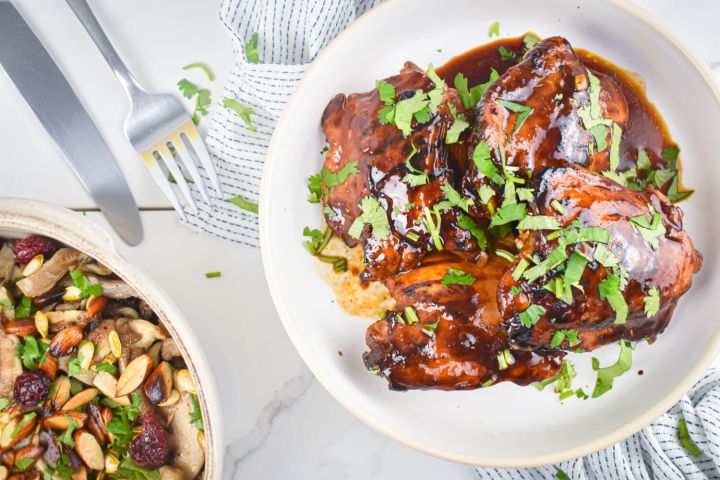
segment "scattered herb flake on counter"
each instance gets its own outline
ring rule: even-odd
[[[677,433],[678,439],[681,445],[692,455],[698,459],[702,454],[702,453],[692,440],[689,434],[688,427],[685,419],[678,419],[678,429]]]
[[[500,25],[499,21],[494,21],[491,25],[488,31],[488,36],[490,39],[493,35],[498,36],[499,36],[499,29]]]
[[[248,200],[240,195],[233,197],[226,200],[231,203],[232,203],[240,208],[249,212],[257,214],[259,209],[258,204],[249,200]]]
[[[205,274],[206,278],[210,279],[211,278],[218,278],[222,276],[222,272],[218,271],[216,272],[209,272]]]
[[[209,81],[214,81],[215,77],[212,71],[208,66],[203,63],[198,62],[196,63],[192,63],[185,66],[182,69],[186,71],[193,69],[198,69],[202,71],[207,77]]]
[[[599,359],[592,357],[592,367],[597,373],[597,377],[594,389],[592,394],[592,398],[596,398],[604,394],[612,388],[614,378],[620,376],[632,368],[632,350],[630,342],[624,340],[620,340],[620,352],[619,357],[615,364],[607,367],[599,368]]]
[[[208,108],[211,104],[211,91],[208,89],[200,87],[184,78],[178,82],[177,86],[185,98],[190,99],[195,98],[195,107],[192,116],[193,123],[198,126],[201,116],[206,116],[208,113]]]
[[[259,53],[257,49],[258,33],[253,33],[251,37],[245,45],[244,51],[245,51],[246,60],[250,63],[260,63]]]
[[[471,273],[458,269],[456,269],[451,267],[447,269],[446,275],[442,279],[441,284],[446,288],[450,285],[454,284],[463,285],[471,285],[477,280]]]
[[[223,106],[231,110],[237,114],[242,120],[247,128],[252,131],[256,131],[257,127],[253,123],[249,115],[254,115],[255,113],[254,109],[241,103],[237,99],[226,98],[222,102]]]
[[[556,479],[559,480],[571,480],[570,478],[562,469],[558,468],[555,474]]]

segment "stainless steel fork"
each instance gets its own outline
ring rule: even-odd
[[[170,179],[157,161],[162,162],[182,193],[188,207],[193,213],[197,213],[197,206],[191,194],[188,182],[177,163],[179,159],[206,202],[210,203],[210,196],[196,165],[194,157],[198,159],[208,176],[218,195],[222,196],[221,185],[204,143],[190,116],[179,99],[172,95],[164,94],[150,94],[142,88],[120,58],[85,0],[66,0],[68,4],[97,46],[118,79],[125,89],[131,101],[131,109],[125,121],[125,132],[134,149],[140,154],[157,184],[182,218],[187,220],[180,201],[171,185]]]

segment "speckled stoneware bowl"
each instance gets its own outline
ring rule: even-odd
[[[0,236],[16,237],[28,234],[37,234],[49,237],[89,255],[105,265],[137,291],[156,313],[179,347],[195,382],[204,420],[206,448],[206,463],[203,479],[218,479],[222,477],[223,451],[221,412],[219,398],[214,378],[202,348],[184,315],[162,290],[118,255],[108,234],[81,214],[63,208],[40,202],[23,199],[0,198]]]

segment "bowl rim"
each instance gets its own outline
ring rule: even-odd
[[[187,319],[174,302],[151,280],[123,259],[116,251],[109,235],[100,227],[78,212],[40,201],[5,197],[0,199],[0,229],[43,235],[76,249],[109,267],[116,275],[133,287],[153,309],[178,346],[195,383],[204,421],[205,451],[205,467],[203,479],[221,478],[224,452],[220,402],[215,380],[204,352]]]
[[[270,245],[269,209],[262,207],[270,204],[272,179],[272,164],[286,131],[291,125],[288,119],[300,96],[315,79],[318,66],[335,50],[339,48],[359,26],[371,22],[400,4],[408,3],[412,0],[387,0],[362,15],[330,42],[312,63],[296,87],[277,122],[268,150],[263,171],[259,203],[259,227],[262,259],[267,283],[276,309],[283,325],[294,346],[307,366],[322,385],[336,400],[359,420],[381,434],[399,443],[432,456],[479,467],[512,468],[534,467],[554,464],[581,457],[608,447],[640,431],[677,403],[709,367],[720,348],[720,328],[715,334],[707,349],[672,391],[632,421],[604,435],[574,447],[548,454],[507,458],[500,458],[471,454],[460,454],[417,443],[411,439],[387,429],[340,389],[324,372],[324,367],[309,360],[309,347],[302,341],[303,336],[295,326],[275,276],[276,269]],[[624,0],[603,0],[645,24],[665,38],[668,42],[700,75],[716,99],[716,106],[720,109],[720,88],[715,84],[708,66],[697,58],[669,29],[652,15],[640,7]]]

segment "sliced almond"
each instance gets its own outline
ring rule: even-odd
[[[105,460],[102,448],[95,437],[87,431],[81,429],[74,432],[75,449],[78,455],[89,468],[95,470],[103,470],[105,467]]]
[[[122,354],[122,344],[120,340],[119,336],[116,330],[111,330],[108,335],[108,339],[110,347],[112,353],[116,358],[120,358]]]
[[[5,452],[3,452],[0,456],[0,462],[5,466],[10,469],[14,468],[15,460],[15,451],[13,450],[9,450]]]
[[[114,454],[110,453],[105,456],[105,472],[109,474],[113,474],[117,472],[120,461]]]
[[[168,407],[173,405],[177,403],[180,398],[180,394],[177,390],[173,389],[167,400],[158,404],[158,406],[163,407]]]
[[[70,421],[69,417],[77,422],[77,428],[83,427],[88,417],[85,413],[74,411],[62,411],[45,418],[43,421],[44,426],[55,431],[63,431],[68,429],[70,425]]]
[[[35,325],[38,332],[43,338],[47,338],[49,330],[49,320],[46,314],[40,310],[35,313]]]
[[[117,385],[118,381],[113,375],[106,371],[99,371],[93,380],[93,385],[104,395],[108,397],[115,402],[125,406],[130,405],[131,403],[127,396],[116,397]]]
[[[6,480],[8,477],[8,469],[4,466],[0,466],[0,480]]]
[[[70,379],[66,376],[61,376],[56,379],[51,389],[52,393],[51,399],[55,409],[60,409],[67,402],[70,397],[71,389],[71,384]]]
[[[83,329],[77,326],[66,328],[56,334],[49,347],[49,351],[53,356],[58,357],[64,356],[68,353],[82,341],[83,337]]]
[[[44,361],[38,365],[38,368],[47,374],[47,375],[51,380],[55,378],[58,370],[58,362],[56,358],[52,355],[48,353],[45,357]]]
[[[118,380],[115,396],[119,397],[128,395],[142,385],[153,366],[152,359],[149,355],[143,354],[136,358],[128,364]]]
[[[180,392],[197,393],[192,377],[188,369],[183,369],[181,370],[177,370],[174,375],[174,382],[175,386]]]
[[[44,262],[44,255],[40,254],[32,258],[26,265],[22,271],[22,276],[25,277],[29,276],[38,271],[42,266]]]
[[[19,319],[11,320],[5,323],[4,328],[5,333],[14,335],[19,336],[35,336],[38,332],[33,318],[21,318]]]
[[[161,480],[184,480],[185,476],[184,472],[177,468],[169,466],[164,466],[159,469],[161,476]]]
[[[167,400],[171,394],[173,381],[173,370],[169,363],[165,362],[161,362],[150,375],[145,383],[144,388],[146,394],[148,398],[152,403],[157,404],[161,403]]]
[[[80,346],[78,350],[78,354],[81,358],[80,362],[80,366],[83,372],[87,372],[92,362],[94,356],[95,350],[95,345],[91,342],[87,341]]]
[[[36,414],[32,413],[24,416],[13,419],[12,421],[5,425],[0,434],[0,449],[5,450],[11,448],[30,434],[34,428],[37,422]]]
[[[108,304],[107,298],[103,296],[91,296],[88,300],[86,306],[86,310],[90,318],[94,318],[104,311]]]
[[[89,388],[81,391],[66,402],[62,409],[63,411],[71,410],[75,410],[89,403],[97,396],[99,392],[97,388]]]

